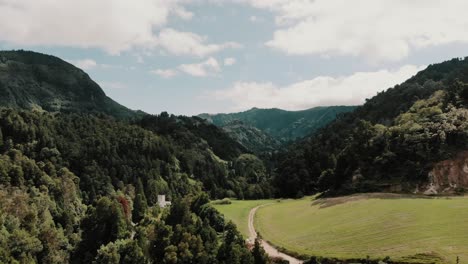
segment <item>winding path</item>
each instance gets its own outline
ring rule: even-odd
[[[267,254],[271,257],[279,257],[286,260],[291,264],[301,264],[304,262],[291,256],[283,253],[278,250],[270,244],[262,239],[260,241],[262,246]],[[248,225],[249,233],[249,240],[253,242],[257,236],[257,232],[255,231],[254,222],[254,217],[256,212],[259,207],[264,206],[269,204],[265,204],[256,207],[250,210],[249,215]]]

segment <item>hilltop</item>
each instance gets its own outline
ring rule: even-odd
[[[275,185],[281,190],[282,195],[291,196],[300,196],[306,193],[324,192],[335,195],[348,193],[377,191],[410,192],[431,194],[463,192],[468,186],[467,156],[468,142],[468,58],[452,60],[437,64],[431,65],[408,80],[373,97],[362,106],[332,122],[312,136],[292,146],[282,155],[277,164],[278,172]]]
[[[297,111],[289,111],[275,108],[267,109],[253,108],[243,112],[224,114],[200,114],[199,117],[203,118],[216,125],[225,129],[230,135],[248,148],[255,151],[276,149],[280,146],[302,138],[312,134],[332,121],[338,116],[344,113],[354,110],[356,106],[330,106],[328,107],[317,107],[305,110]]]
[[[87,112],[104,113],[119,118],[127,118],[134,117],[142,113],[124,107],[107,96],[98,84],[91,79],[85,72],[69,63],[57,57],[29,51],[0,51],[0,105],[6,107],[20,109],[39,110],[53,112],[78,112],[82,113]]]

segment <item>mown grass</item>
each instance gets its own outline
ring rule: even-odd
[[[226,220],[230,220],[234,222],[244,237],[247,238],[249,237],[248,224],[248,219],[249,211],[256,206],[268,203],[271,203],[275,200],[231,200],[231,204],[216,204],[214,201],[213,206],[225,216]]]
[[[439,198],[427,199],[406,197],[398,198],[392,195],[379,197],[366,195],[355,195],[348,198],[330,199],[313,201],[311,197],[298,200],[288,200],[263,207],[258,210],[255,219],[255,226],[265,239],[276,245],[297,253],[310,255],[343,259],[362,258],[381,259],[389,255],[393,261],[404,261],[410,263],[455,263],[458,255],[461,263],[468,263],[468,197]],[[233,208],[222,208],[228,211],[235,211],[240,205]],[[241,223],[247,225],[247,220]]]

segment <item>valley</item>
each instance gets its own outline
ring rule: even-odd
[[[430,66],[404,82],[377,94],[361,106],[340,106],[318,107],[300,111],[254,108],[248,111],[230,114],[187,116],[166,113],[151,114],[126,108],[114,101],[83,71],[57,57],[26,51],[0,51],[0,241],[0,263],[120,263],[159,263],[170,264],[203,263],[231,264],[312,263],[368,263],[457,264],[468,259],[467,190],[468,109],[468,59],[455,59]],[[163,194],[171,204],[160,207],[158,199]],[[257,231],[263,240],[255,240]]]
[[[432,197],[377,193],[379,194],[362,194],[333,198],[317,199],[313,197],[307,197],[297,200],[276,200],[262,201],[255,215],[254,226],[263,238],[282,250],[308,260],[312,256],[333,260],[367,260],[382,260],[386,258],[397,263],[456,263],[457,256],[461,261],[468,259],[467,237],[468,227],[466,223],[468,209],[467,197]],[[232,205],[217,205],[216,208],[235,223],[245,226],[247,217],[242,213],[244,219],[239,219],[238,214],[256,205],[250,201],[233,201]]]

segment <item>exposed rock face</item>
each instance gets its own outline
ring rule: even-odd
[[[454,191],[457,188],[468,188],[468,151],[461,151],[454,159],[446,160],[436,163],[433,168],[429,174],[430,184],[425,190],[425,194],[449,193]]]

